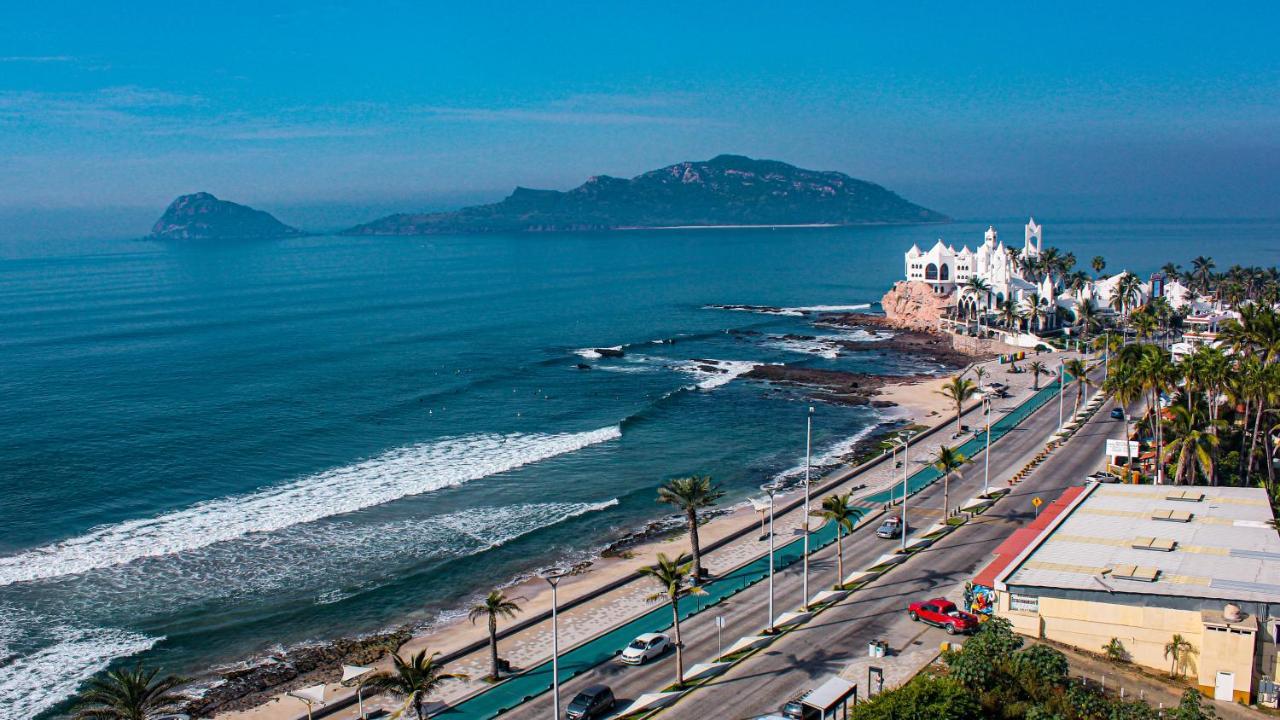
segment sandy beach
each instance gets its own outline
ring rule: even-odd
[[[650,590],[641,582],[623,582],[640,568],[653,562],[659,552],[674,554],[688,551],[687,534],[681,531],[638,542],[613,557],[596,557],[563,580],[558,588],[561,608],[610,584],[622,585],[561,613],[560,633],[562,649],[568,648],[607,628],[620,624],[653,607],[643,600]],[[455,656],[459,651],[487,639],[484,623],[474,625],[461,618],[442,622],[417,635],[401,648],[401,654],[428,649],[449,659],[448,671],[469,673],[470,681],[450,681],[432,700],[454,703],[488,686],[480,680],[488,671],[487,649]],[[874,398],[896,404],[885,413],[897,419],[931,427],[953,421],[954,407],[938,390],[950,375],[930,379],[888,384],[875,391]],[[221,712],[215,716],[227,720],[294,720],[305,715],[305,705],[282,694],[282,690],[326,681],[326,697],[331,703],[354,692],[335,683],[340,670],[335,667],[309,674],[258,696],[246,698],[238,704],[260,703],[252,708]],[[541,621],[500,640],[500,653],[518,669],[533,666],[549,658],[549,621]],[[699,526],[704,549],[749,527],[758,526],[759,516],[745,502]],[[716,575],[762,554],[752,537],[740,538],[703,555],[705,565]],[[529,578],[504,588],[508,596],[519,598],[524,611],[516,621],[550,610],[551,600],[550,586],[539,578]],[[987,360],[988,378],[1009,384],[1017,401],[1029,390],[1028,374],[1009,375],[993,361]],[[872,489],[893,483],[892,475],[876,466],[860,474],[848,484]],[[920,445],[921,452],[950,439],[950,434],[942,431]],[[779,516],[779,522],[799,527],[799,512]],[[389,698],[378,698],[365,706],[395,707]],[[333,712],[329,717],[356,718],[354,709]],[[849,472],[847,467],[831,472],[827,477]]]

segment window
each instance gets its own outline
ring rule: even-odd
[[[1010,610],[1018,612],[1038,613],[1038,597],[1019,594],[1015,593],[1010,593]]]
[[[950,279],[950,270],[948,265],[944,264],[941,267],[940,272],[939,279],[945,281]]]
[[[930,263],[925,270],[925,276],[926,280],[938,280],[938,269],[937,265]]]

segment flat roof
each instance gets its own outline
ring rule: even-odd
[[[832,677],[801,699],[801,703],[826,711],[833,709],[853,694],[857,688],[856,684],[838,677]]]
[[[1048,522],[1005,566],[994,571],[991,579],[1003,585],[1255,602],[1280,602],[1280,542],[1265,489],[1203,486],[1092,484],[1068,502],[1057,522]]]

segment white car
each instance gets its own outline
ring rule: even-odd
[[[620,657],[621,662],[631,665],[640,665],[648,660],[662,655],[671,645],[670,637],[662,633],[646,633],[635,638],[623,651]]]

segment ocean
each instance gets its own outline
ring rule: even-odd
[[[52,716],[85,678],[113,663],[141,661],[188,675],[299,643],[435,621],[499,583],[559,562],[572,562],[671,510],[655,502],[655,486],[673,475],[711,474],[738,503],[769,479],[803,472],[806,396],[739,377],[754,363],[781,363],[890,374],[941,371],[884,351],[839,357],[834,341],[866,336],[814,327],[802,308],[856,308],[876,301],[902,273],[902,253],[914,242],[927,249],[937,237],[976,246],[987,223],[959,222],[946,225],[820,229],[641,231],[589,234],[391,238],[306,237],[275,242],[179,244],[111,240],[32,244],[0,241],[0,613],[0,718]],[[1223,268],[1232,263],[1275,264],[1280,258],[1280,222],[1048,222],[1045,242],[1075,253],[1084,269],[1094,254],[1141,273],[1207,253]],[[893,411],[819,403],[814,424],[815,457],[828,465]],[[995,223],[1005,242],[1021,246],[1021,219]],[[721,303],[775,306],[781,313],[716,310]]]

